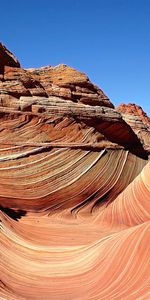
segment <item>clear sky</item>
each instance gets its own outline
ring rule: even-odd
[[[23,67],[36,67],[46,65],[55,65],[62,63],[70,65],[87,74],[91,80],[104,90],[114,104],[117,105],[122,102],[126,103],[131,102],[141,105],[146,112],[150,115],[150,0],[49,0],[6,0],[0,2],[0,39],[17,57]]]

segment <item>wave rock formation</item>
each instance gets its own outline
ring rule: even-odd
[[[122,104],[115,109],[112,103],[100,88],[91,83],[89,79],[85,74],[65,65],[51,66],[28,69],[22,69],[17,59],[4,45],[0,43],[0,208],[0,256],[0,300],[75,300],[138,299],[143,300],[149,299],[150,273],[150,239],[150,176],[148,159],[150,150],[150,120],[140,107],[132,104],[126,105]]]

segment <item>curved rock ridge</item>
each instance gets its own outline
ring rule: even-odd
[[[21,222],[16,222],[5,214],[2,213],[1,244],[3,265],[1,292],[2,299],[48,299],[122,299],[148,299],[149,291],[149,245],[148,241],[150,232],[149,212],[149,199],[150,195],[149,176],[149,165],[147,165],[140,174],[115,201],[108,206],[102,208],[100,213],[88,219],[82,216],[76,217],[73,221],[68,218],[65,210],[51,218],[47,211],[47,216],[37,213],[22,217]],[[141,204],[141,192],[144,200]]]
[[[4,58],[9,56],[15,61],[8,63],[2,60],[3,64],[0,80],[0,206],[0,258],[0,299],[7,300],[67,300],[88,300],[123,299],[127,300],[148,299],[150,291],[149,272],[150,267],[149,254],[150,214],[150,164],[148,160],[150,140],[149,122],[145,114],[131,113],[132,104],[128,110],[122,106],[116,109],[103,91],[93,84],[85,74],[65,65],[59,65],[55,67],[48,66],[39,68],[25,69],[20,67],[9,50],[2,46],[4,51],[0,53]]]

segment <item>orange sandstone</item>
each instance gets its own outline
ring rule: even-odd
[[[150,213],[150,176],[148,159],[150,150],[149,119],[141,109],[134,105],[122,105],[116,109],[101,89],[91,83],[89,79],[85,74],[65,65],[43,67],[31,69],[22,69],[16,57],[0,43],[0,184],[0,219],[1,260],[0,267],[0,299],[7,300],[67,300],[81,300],[123,299],[127,300],[144,299],[149,299],[149,277],[150,263],[149,259]]]

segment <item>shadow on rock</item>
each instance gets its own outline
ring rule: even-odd
[[[4,212],[6,214],[11,218],[17,221],[20,219],[21,219],[21,217],[25,216],[27,212],[24,210],[17,210],[17,211],[13,209],[6,207],[4,207],[0,206],[0,210]]]

